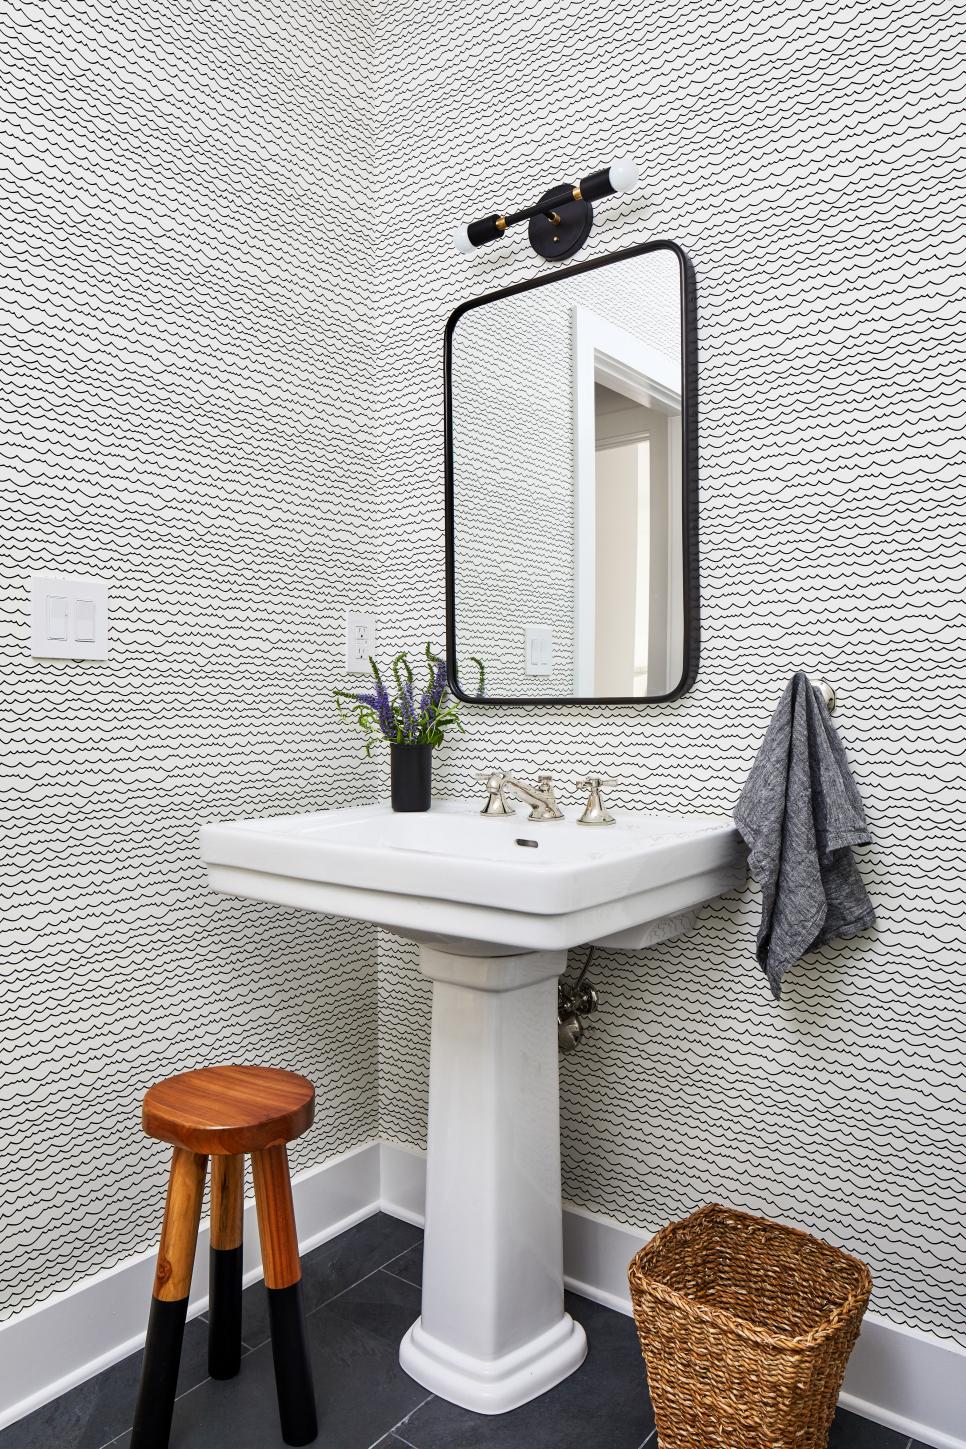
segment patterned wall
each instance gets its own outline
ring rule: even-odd
[[[841,694],[838,724],[866,800],[876,840],[861,861],[880,917],[876,934],[817,953],[793,972],[778,1006],[754,964],[755,890],[712,906],[691,938],[636,956],[605,955],[596,969],[604,1006],[592,1039],[562,1066],[565,1195],[625,1223],[653,1226],[714,1198],[785,1217],[858,1250],[874,1267],[878,1311],[966,1343],[963,1200],[966,1171],[966,972],[961,925],[966,786],[962,764],[964,495],[960,475],[966,240],[962,222],[962,12],[925,0],[860,5],[766,0],[542,3],[405,0],[380,22],[387,69],[382,108],[395,156],[419,158],[405,173],[407,206],[432,223],[384,249],[384,354],[379,419],[396,439],[387,568],[410,581],[398,597],[401,642],[441,629],[441,333],[448,312],[461,299],[544,270],[519,233],[469,262],[449,248],[457,221],[527,199],[628,151],[644,163],[643,192],[602,205],[587,256],[663,234],[689,249],[699,281],[703,652],[697,687],[674,706],[466,710],[470,734],[441,755],[440,788],[465,795],[473,767],[493,761],[526,773],[549,764],[564,783],[594,764],[622,779],[612,798],[620,809],[730,810],[786,677],[799,666],[830,676]],[[383,937],[380,960],[382,1130],[405,1143],[424,1140],[428,993],[415,977],[415,953]],[[437,560],[418,589],[411,560]]]
[[[376,507],[368,464],[350,446],[366,359],[353,250],[326,219],[325,179],[344,160],[345,132],[367,145],[357,106],[360,74],[332,16],[322,37],[314,6],[297,2],[90,4],[83,0],[3,8],[4,105],[12,156],[4,174],[5,332],[2,509],[3,948],[0,981],[0,1318],[146,1247],[156,1235],[163,1198],[165,1148],[141,1140],[137,1103],[159,1075],[220,1059],[294,1065],[315,1079],[326,1109],[292,1157],[302,1167],[371,1137],[376,1127],[376,935],[371,928],[211,896],[197,859],[196,830],[205,819],[296,810],[369,797],[375,780],[333,719],[326,689],[341,669],[342,610],[370,598]],[[42,566],[103,573],[113,591],[109,663],[42,663],[28,658],[27,575]]]
[[[519,235],[468,263],[448,245],[453,224],[632,151],[646,164],[643,192],[603,204],[587,256],[663,233],[688,247],[700,283],[703,664],[695,691],[671,706],[466,712],[471,734],[440,757],[440,790],[464,795],[474,766],[492,760],[527,773],[549,764],[564,781],[593,764],[620,775],[619,808],[729,809],[787,674],[798,666],[829,673],[842,695],[838,720],[876,831],[863,865],[879,911],[879,932],[806,962],[775,1006],[754,965],[755,891],[713,906],[687,941],[599,963],[604,1010],[590,1042],[563,1065],[565,1187],[569,1198],[628,1223],[652,1226],[713,1196],[784,1216],[855,1248],[873,1264],[880,1312],[966,1341],[963,1222],[965,967],[958,928],[966,798],[961,760],[963,500],[953,426],[962,405],[964,236],[958,216],[961,16],[940,3],[625,3],[407,0],[389,10],[325,12],[300,1],[28,7],[6,0],[4,34],[13,163],[5,178],[4,242],[11,314],[3,485],[4,915],[0,1313],[6,1315],[148,1244],[157,1225],[163,1152],[140,1141],[136,1099],[155,1075],[219,1056],[293,1062],[316,1077],[329,1109],[296,1158],[305,1166],[374,1131],[379,1004],[378,1123],[387,1136],[417,1144],[424,1136],[429,994],[403,946],[368,929],[210,897],[194,855],[201,820],[353,802],[382,784],[332,719],[324,689],[340,673],[341,609],[375,603],[384,647],[442,639],[441,334],[457,301],[540,269]],[[26,657],[25,576],[38,566],[101,570],[114,586],[110,664],[37,664]],[[329,179],[357,175],[330,208]],[[403,207],[406,226],[372,225]]]

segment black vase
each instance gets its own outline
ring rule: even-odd
[[[432,745],[390,744],[391,766],[391,801],[393,812],[424,812],[429,810],[431,805]]]

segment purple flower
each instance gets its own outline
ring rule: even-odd
[[[396,736],[396,723],[392,705],[385,687],[381,680],[377,682],[375,690],[370,693],[363,692],[356,695],[356,699],[360,704],[373,710],[376,714],[380,730],[384,737],[391,740]]]
[[[412,743],[416,742],[419,732],[419,722],[415,711],[413,685],[408,679],[399,690],[399,704],[402,717],[404,736],[407,742]]]
[[[442,705],[447,689],[446,661],[433,652],[428,642],[424,651],[429,678],[417,697],[412,667],[403,651],[396,655],[391,665],[395,694],[388,692],[376,660],[370,656],[373,685],[371,689],[349,693],[339,689],[333,690],[341,716],[348,717],[342,701],[352,701],[356,707],[356,720],[366,735],[365,746],[369,754],[375,730],[392,743],[439,745],[450,728],[462,728],[455,705]]]
[[[447,679],[446,664],[444,659],[439,659],[436,663],[436,670],[434,679],[430,690],[429,701],[434,707],[439,705],[446,688]]]

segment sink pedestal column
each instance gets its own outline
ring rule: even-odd
[[[400,1361],[406,1372],[435,1394],[478,1413],[498,1414],[523,1404],[553,1387],[580,1365],[587,1351],[584,1332],[563,1309],[556,981],[567,965],[565,951],[498,956],[463,956],[421,945],[421,970],[434,981],[422,1314],[401,1342]]]

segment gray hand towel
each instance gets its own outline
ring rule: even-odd
[[[773,716],[735,810],[735,823],[749,850],[749,868],[762,889],[762,916],[757,938],[757,956],[776,999],[780,997],[784,974],[802,955],[834,937],[852,937],[875,923],[874,910],[850,848],[870,841],[861,799],[823,697],[802,672],[791,679]]]

